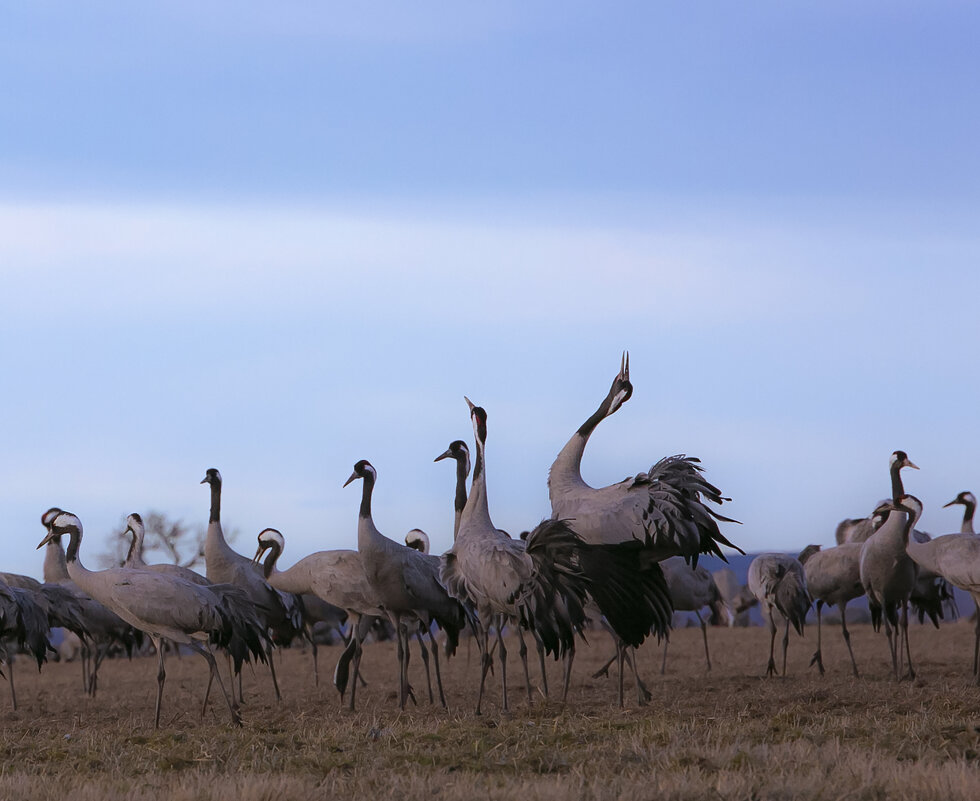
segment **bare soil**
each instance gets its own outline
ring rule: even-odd
[[[532,659],[533,701],[529,707],[515,641],[509,644],[510,714],[500,713],[499,672],[490,678],[484,715],[473,715],[479,671],[476,647],[462,643],[457,657],[442,665],[450,710],[429,705],[418,652],[413,651],[412,680],[420,704],[399,712],[395,695],[395,655],[392,643],[368,644],[362,664],[369,685],[358,690],[358,712],[346,712],[329,680],[340,647],[321,647],[321,684],[314,688],[310,652],[290,648],[276,658],[284,700],[277,705],[265,666],[246,671],[242,728],[232,727],[221,695],[215,695],[203,720],[199,713],[208,671],[200,656],[169,657],[161,729],[153,729],[156,657],[105,662],[96,699],[82,695],[79,664],[46,664],[39,675],[24,658],[15,664],[19,709],[13,713],[5,686],[0,682],[0,799],[37,799],[69,795],[74,799],[235,799],[241,801],[302,798],[679,799],[975,799],[980,798],[980,691],[971,680],[973,625],[963,620],[936,630],[916,625],[911,632],[917,677],[913,682],[892,679],[885,638],[862,624],[851,627],[861,678],[853,678],[838,627],[824,627],[825,677],[808,666],[817,635],[811,626],[804,641],[792,634],[787,677],[764,679],[770,638],[764,629],[710,629],[713,669],[706,673],[700,630],[684,629],[673,632],[666,675],[660,676],[660,649],[652,642],[639,651],[640,670],[655,698],[640,708],[628,675],[624,710],[617,706],[617,678],[590,678],[609,653],[609,637],[595,631],[577,655],[568,704],[558,703],[561,665],[548,663],[552,699],[540,695],[538,671]]]

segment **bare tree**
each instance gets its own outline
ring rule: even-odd
[[[145,529],[143,556],[148,563],[163,561],[191,568],[204,564],[204,543],[206,536],[206,527],[200,525],[193,529],[181,521],[169,518],[165,513],[153,510],[142,516]],[[109,536],[106,550],[96,556],[96,560],[103,568],[120,566],[125,562],[132,539],[126,535],[126,519],[122,518],[120,524]],[[225,538],[233,542],[239,531],[233,529],[226,530]],[[152,553],[160,553],[162,558],[155,558]]]

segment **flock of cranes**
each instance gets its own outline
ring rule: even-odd
[[[915,528],[924,508],[919,498],[905,492],[901,471],[906,468],[917,469],[904,451],[894,451],[889,462],[892,496],[880,502],[868,518],[844,520],[837,528],[837,545],[825,550],[811,544],[795,559],[785,554],[760,554],[749,567],[749,589],[767,613],[772,636],[767,674],[775,673],[774,651],[777,616],[784,620],[783,673],[785,669],[790,624],[800,635],[811,601],[815,602],[818,622],[817,649],[811,661],[824,674],[821,641],[821,615],[823,606],[839,606],[842,632],[855,678],[859,672],[846,623],[846,607],[849,602],[866,595],[874,631],[885,630],[893,672],[897,679],[915,679],[908,634],[909,606],[917,609],[921,622],[927,615],[938,628],[943,602],[952,598],[948,584],[970,593],[977,609],[973,674],[980,685],[980,538],[974,533],[973,519],[977,498],[970,492],[961,492],[943,508],[963,504],[964,514],[960,532],[933,538]]]
[[[681,455],[661,459],[647,471],[608,487],[592,488],[579,470],[586,446],[597,426],[633,395],[626,353],[607,396],[558,453],[547,478],[552,515],[516,538],[494,526],[488,492],[488,412],[466,399],[475,441],[471,483],[469,446],[457,439],[436,460],[455,461],[454,542],[443,556],[429,554],[426,534],[414,529],[403,544],[384,535],[375,525],[371,507],[379,473],[366,459],[358,461],[345,485],[361,481],[356,549],[322,551],[306,556],[284,571],[276,565],[286,546],[282,532],[268,527],[259,534],[256,555],[251,559],[230,548],[221,530],[221,474],[209,468],[202,482],[210,488],[210,515],[205,544],[206,576],[175,565],[146,565],[142,559],[143,522],[138,514],[129,515],[126,531],[133,543],[124,566],[90,572],[79,561],[84,528],[77,515],[55,507],[44,513],[45,582],[0,572],[0,652],[16,707],[11,660],[3,649],[3,637],[12,637],[41,664],[46,656],[48,628],[59,626],[76,633],[83,645],[83,689],[95,694],[99,666],[111,644],[122,643],[130,653],[146,636],[157,649],[158,663],[155,723],[159,726],[165,680],[165,640],[201,654],[210,668],[202,715],[215,680],[235,723],[240,723],[241,667],[250,660],[267,663],[277,700],[280,696],[273,649],[301,635],[325,609],[341,608],[350,621],[349,640],[336,665],[333,683],[354,709],[364,639],[377,618],[389,620],[397,640],[399,706],[415,695],[407,677],[412,637],[421,649],[431,703],[430,653],[441,705],[446,706],[438,650],[451,657],[466,629],[472,632],[481,652],[477,713],[481,712],[495,649],[499,665],[500,709],[508,710],[506,627],[516,632],[529,703],[532,698],[527,638],[534,643],[547,696],[546,657],[564,661],[562,699],[567,697],[576,645],[590,619],[602,622],[613,637],[616,651],[597,675],[618,664],[619,704],[623,705],[625,669],[631,668],[640,704],[651,696],[638,675],[634,651],[651,635],[666,639],[674,610],[694,610],[702,627],[707,668],[712,668],[701,609],[722,599],[709,572],[696,564],[701,553],[724,557],[722,548],[740,550],[720,532],[718,524],[734,522],[714,509],[729,499],[704,478],[698,460]],[[962,533],[930,540],[913,529],[923,505],[903,489],[900,470],[915,467],[900,450],[891,459],[892,495],[866,520],[843,522],[836,547],[806,549],[799,561],[783,554],[760,554],[749,567],[749,589],[767,613],[772,631],[768,675],[775,674],[776,616],[784,617],[783,674],[791,624],[800,634],[812,600],[817,601],[818,641],[813,660],[823,674],[819,623],[823,605],[838,606],[855,676],[858,672],[843,612],[848,602],[867,593],[876,629],[884,623],[894,672],[914,676],[908,639],[908,603],[918,600],[929,615],[935,615],[936,587],[944,580],[970,591],[980,605],[980,542],[972,531],[975,497],[963,492],[953,502],[966,506]],[[212,648],[227,652],[230,684],[227,689]],[[980,626],[978,622],[974,666],[980,658]]]

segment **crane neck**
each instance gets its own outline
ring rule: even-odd
[[[362,478],[363,482],[361,502],[359,512],[359,517],[363,519],[372,520],[372,510],[371,508],[372,496],[375,484],[375,477],[371,472],[366,472]]]
[[[580,489],[591,489],[581,476],[581,463],[588,440],[600,422],[612,413],[616,398],[614,385],[610,392],[591,416],[576,431],[557,456],[549,472],[548,482],[553,511],[557,500],[563,493]]]
[[[457,532],[463,530],[466,526],[475,522],[486,523],[492,526],[490,520],[487,496],[484,451],[484,443],[477,438],[476,443],[476,456],[474,461],[473,476],[470,492],[460,516],[460,527]]]
[[[914,527],[919,518],[919,514],[906,512],[902,533],[902,538],[907,547],[910,543],[914,543],[915,539],[910,535]]]
[[[276,563],[282,552],[277,542],[273,542],[269,547],[269,553],[263,565],[263,573],[266,580],[270,578],[276,570]]]
[[[902,464],[897,461],[890,466],[890,471],[892,494],[892,499],[897,503],[905,493],[901,474]]]
[[[466,482],[468,471],[467,460],[464,458],[456,458],[456,487],[454,503],[454,540],[458,533],[460,526],[463,511],[467,502],[467,491]]]
[[[220,522],[221,492],[221,485],[220,481],[212,481],[209,483],[211,492],[211,499],[209,519],[209,523]]]
[[[968,534],[975,534],[973,518],[974,518],[975,508],[975,504],[968,502],[964,504],[965,505],[964,514],[961,526],[961,533]]]
[[[124,567],[142,567],[145,563],[143,557],[143,548],[144,534],[133,529],[130,529],[133,536],[124,563]]]
[[[70,579],[68,572],[65,552],[61,542],[61,536],[50,539],[46,546],[43,568],[43,576],[46,583],[56,583]]]

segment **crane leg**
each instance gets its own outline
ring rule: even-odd
[[[89,680],[89,686],[88,693],[94,698],[97,691],[98,671],[101,664],[108,652],[109,646],[107,643],[97,647],[96,651],[90,671]]]
[[[532,690],[529,676],[529,672],[527,656],[528,651],[522,630],[519,624],[516,626],[520,643],[519,650],[519,654],[522,664],[525,680],[527,697],[529,707],[532,703]]]
[[[489,618],[486,618],[487,622],[480,625],[481,630],[480,635],[482,640],[481,657],[481,678],[475,714],[481,715],[481,706],[484,690],[486,678],[492,664],[492,657],[490,653],[488,625],[489,627]]]
[[[774,648],[776,633],[777,631],[775,622],[772,615],[774,611],[770,608],[769,612],[770,622],[770,632],[771,636],[769,661],[767,667],[767,677],[771,677],[776,674],[776,668],[774,656]]]
[[[980,601],[974,595],[975,611],[975,638],[974,651],[973,672],[976,678],[977,684],[980,684]]]
[[[158,679],[158,690],[155,707],[155,728],[159,728],[163,689],[166,676],[164,661],[164,653],[162,643],[159,639],[154,639],[153,642],[157,649],[159,659],[157,681]]]
[[[17,711],[17,704],[13,672],[13,656],[11,655],[8,659],[7,664],[8,674],[7,676],[9,684],[12,704],[13,710]]]
[[[617,652],[596,671],[592,674],[592,678],[608,677],[608,671],[611,666],[618,659],[618,652]]]
[[[886,614],[885,619],[885,629],[892,661],[893,674],[897,680],[899,671],[897,660],[896,648],[893,637],[892,628]]]
[[[235,678],[236,678],[233,666],[231,654],[227,652],[227,661],[230,684],[231,685],[233,699],[235,694]],[[244,698],[242,688],[242,676],[240,671],[237,676],[238,680],[238,695],[237,702],[243,704],[244,704]]]
[[[543,643],[538,636],[534,634],[537,652],[540,666],[542,681],[542,690],[545,698],[549,698],[549,691],[547,673],[545,659],[545,652]],[[565,656],[566,660],[570,660],[573,656],[573,652]]]
[[[573,663],[575,656],[574,642],[572,646],[566,653],[564,659],[564,668],[562,698],[562,704],[566,703],[569,689]],[[544,650],[543,643],[539,643],[539,655],[541,660],[542,674],[545,675],[544,670],[545,666],[544,659]],[[546,687],[546,695],[547,693],[547,685]]]
[[[208,704],[211,689],[213,682],[213,675],[209,675],[209,677],[203,702],[202,706],[201,715],[202,720],[204,719],[206,712]]]
[[[188,647],[202,655],[208,663],[210,671],[209,682],[209,686],[214,679],[216,679],[228,706],[233,725],[241,726],[242,722],[239,714],[221,680],[216,660],[211,652],[208,648],[197,643],[188,643]]]
[[[502,702],[501,708],[504,713],[509,711],[507,699],[506,662],[507,653],[503,638],[503,625],[499,625],[497,629],[498,654],[501,670]]]
[[[637,653],[635,648],[627,646],[632,653],[631,657],[627,651],[626,661],[631,665],[637,690],[637,698],[639,706],[644,706],[652,699],[652,695],[639,677],[638,672]]]
[[[817,648],[810,661],[810,666],[817,665],[821,676],[825,675],[825,671],[822,659],[821,632],[821,616],[823,601],[818,599],[816,603],[817,625]]]
[[[699,621],[703,637],[706,660],[706,670],[710,672],[711,670],[711,664],[707,636],[707,625],[701,616],[699,611],[695,609],[695,613]],[[665,657],[666,655],[666,643],[665,645]]]
[[[619,707],[624,709],[624,673],[625,647],[621,642],[617,644],[617,665],[619,673],[618,695]]]
[[[905,653],[907,660],[908,668],[903,678],[914,680],[916,675],[912,663],[908,633],[908,602],[903,603],[902,624],[902,631],[905,647]]]
[[[275,692],[277,702],[280,703],[282,699],[274,664],[274,646],[270,641],[267,647],[267,658],[270,669],[271,676]]]
[[[447,706],[441,676],[439,657],[439,644],[430,628],[429,632],[430,644],[432,652],[438,692],[441,706],[446,710]]]
[[[404,650],[405,650],[402,637],[403,632],[402,630],[400,618],[396,616],[395,623],[397,646],[397,653],[399,676],[399,706],[404,711],[406,703],[406,690]]]
[[[430,705],[434,705],[434,697],[432,687],[430,670],[428,649],[424,641],[422,633],[424,629],[423,623],[419,622],[419,629],[414,633],[419,645],[426,678]]]
[[[312,651],[314,677],[315,687],[319,687],[318,664],[318,648],[311,631],[310,639]]]
[[[664,648],[663,653],[661,669],[661,675],[665,675],[667,652],[669,644],[669,639],[664,644]]]
[[[851,644],[849,631],[846,626],[846,601],[840,605],[842,629],[843,636],[848,649],[852,664],[853,675],[858,678],[859,674]]]
[[[789,638],[790,622],[788,618],[787,618],[785,626],[785,631],[782,643],[783,648],[782,671],[782,676],[785,677],[787,664],[787,655]]]
[[[334,685],[340,694],[342,704],[349,683],[350,675],[350,666],[354,656],[356,648],[355,639],[353,633],[344,650],[341,654],[335,666],[333,680]]]
[[[91,646],[87,637],[80,638],[82,642],[81,651],[81,661],[83,685],[83,691],[88,695],[89,689],[89,663],[91,651]]]
[[[350,704],[349,708],[352,713],[355,709],[355,702],[356,690],[358,685],[358,681],[360,677],[359,668],[362,652],[362,638],[358,635],[355,640],[355,648],[353,660],[353,680],[351,684]]]

